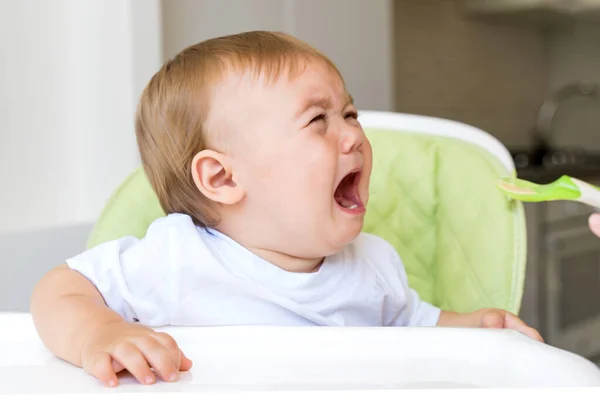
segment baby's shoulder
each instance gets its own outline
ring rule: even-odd
[[[184,251],[188,248],[193,248],[198,247],[198,241],[205,242],[204,231],[197,226],[189,215],[174,213],[156,219],[149,225],[144,236],[140,238],[126,237],[121,238],[116,241],[120,246],[124,246],[130,249],[139,249],[133,253],[145,252],[152,248],[152,253],[164,252],[171,253]]]
[[[352,243],[349,247],[347,255],[345,259],[359,269],[369,268],[376,273],[376,275],[385,282],[385,287],[397,287],[404,287],[405,275],[404,265],[399,254],[393,246],[386,240],[376,235],[368,233],[361,233]]]
[[[159,218],[153,221],[149,226],[144,237],[145,240],[150,241],[157,240],[162,241],[168,238],[180,240],[187,237],[193,236],[197,236],[200,231],[190,216],[185,214],[174,213]]]
[[[403,265],[400,256],[394,247],[386,240],[379,236],[369,233],[363,232],[347,247],[347,259],[349,258],[354,262],[360,264],[367,264],[378,270],[396,270]]]
[[[374,234],[362,232],[351,244],[351,250],[354,256],[364,258],[371,260],[384,260],[391,261],[399,258],[397,251],[388,241]]]
[[[153,234],[168,231],[184,230],[192,228],[192,230],[195,226],[191,217],[185,214],[174,213],[155,219],[157,220],[152,221],[147,230],[147,234]]]

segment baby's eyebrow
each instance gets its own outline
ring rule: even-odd
[[[329,99],[325,97],[312,97],[307,100],[300,108],[296,115],[296,119],[301,116],[308,110],[313,107],[320,107],[326,109],[330,107],[331,103]]]
[[[327,97],[311,97],[300,107],[298,112],[296,113],[295,118],[301,117],[305,112],[311,108],[316,107],[327,109],[331,107],[331,100]],[[354,104],[354,100],[352,96],[348,93],[346,93],[346,103],[343,108]]]
[[[351,94],[347,93],[346,94],[347,99],[346,102],[346,106],[349,105],[354,105],[354,100]]]

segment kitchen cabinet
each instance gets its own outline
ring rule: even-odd
[[[546,302],[548,342],[560,348],[571,351],[592,359],[600,359],[600,242],[581,221],[574,219],[557,229],[552,227],[547,232],[545,247],[547,253],[544,266],[547,272],[546,285],[548,289]]]
[[[463,0],[463,10],[466,15],[490,21],[514,23],[532,27],[560,27],[569,26],[576,20],[589,20],[600,21],[600,0]]]

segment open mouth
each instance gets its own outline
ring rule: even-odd
[[[336,202],[342,209],[353,212],[361,212],[364,210],[364,206],[359,196],[358,187],[360,180],[360,171],[354,171],[344,177],[339,184],[334,193],[334,198]]]

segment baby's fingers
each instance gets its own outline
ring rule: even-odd
[[[113,364],[111,356],[107,353],[101,353],[92,359],[93,360],[83,362],[83,367],[86,372],[100,380],[104,385],[111,387],[115,387],[118,383],[118,379],[112,365]]]
[[[191,360],[180,350],[180,371],[189,371],[191,368],[193,364]]]
[[[169,335],[165,333],[155,333],[154,338],[164,346],[168,350],[176,364],[176,369],[179,371],[188,371],[192,366],[192,361],[188,358],[187,358],[174,339]]]
[[[150,368],[149,364],[141,350],[133,344],[128,342],[123,342],[116,347],[112,355],[114,359],[133,375],[141,384],[150,384],[154,383],[156,379]]]
[[[493,329],[501,329],[505,327],[505,314],[502,310],[490,310],[485,312],[480,322],[480,327],[484,328]]]
[[[529,327],[526,323],[519,318],[513,314],[507,312],[505,318],[505,324],[506,328],[515,330],[537,341],[544,342],[543,338],[541,336],[538,331],[533,328]]]
[[[537,330],[531,327],[527,327],[525,328],[520,332],[531,338],[540,342],[544,343],[544,340],[540,334]]]
[[[179,364],[178,351],[175,355],[165,346],[154,337],[150,336],[137,338],[136,343],[138,347],[142,352],[145,358],[155,371],[161,376],[163,380],[171,382],[178,380]]]

